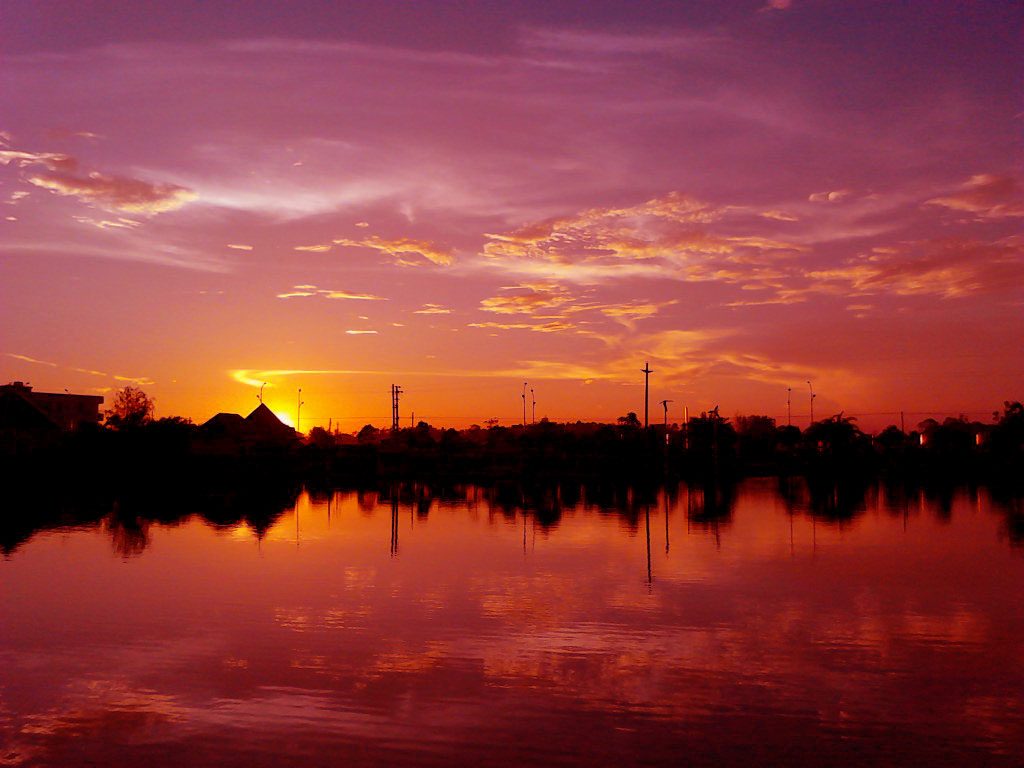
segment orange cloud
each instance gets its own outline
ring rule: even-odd
[[[348,291],[331,289],[322,289],[312,285],[295,285],[291,291],[275,295],[276,297],[284,299],[289,298],[319,296],[329,299],[364,300],[373,301],[385,301],[390,299],[369,294],[353,293]]]
[[[156,184],[136,179],[106,175],[95,171],[83,176],[68,172],[51,172],[27,177],[26,181],[62,196],[72,196],[88,203],[93,203],[110,210],[148,214],[154,214],[176,209],[196,198],[195,192],[186,188],[171,184]]]
[[[755,280],[778,275],[779,251],[807,251],[808,247],[756,234],[727,234],[709,231],[709,227],[724,218],[745,214],[757,223],[753,210],[735,206],[714,207],[676,191],[634,206],[585,209],[575,215],[530,223],[505,234],[488,234],[482,253],[486,265],[523,275],[582,283],[593,283],[630,277],[658,277],[694,281],[715,280],[727,282],[750,279],[752,271],[760,271]]]
[[[839,202],[852,194],[850,190],[844,189],[839,190],[818,192],[809,195],[808,200],[812,202],[828,202],[830,203]]]
[[[354,240],[346,238],[334,239],[334,244],[351,247],[364,247],[377,250],[395,259],[396,263],[406,266],[420,266],[427,262],[442,266],[451,265],[455,260],[453,252],[429,241],[406,238],[385,239],[375,235],[361,240]]]
[[[924,204],[941,206],[949,209],[977,214],[981,218],[993,219],[1024,216],[1024,192],[1012,177],[989,174],[979,174],[972,177],[961,186],[960,190],[948,196],[930,199]]]
[[[480,308],[486,311],[502,314],[531,314],[539,310],[546,310],[561,306],[573,300],[565,289],[554,283],[539,283],[535,284],[525,284],[501,289],[513,292],[485,299],[480,302]]]
[[[853,294],[892,293],[899,295],[934,294],[946,298],[1024,287],[1024,244],[1018,236],[991,243],[951,239],[908,244],[902,249],[892,252],[887,249],[851,260],[843,267],[809,272],[807,276],[818,283],[809,290],[833,291],[838,286]]]

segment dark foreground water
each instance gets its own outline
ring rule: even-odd
[[[97,526],[35,533],[0,562],[0,766],[721,765],[1020,766],[1024,749],[1024,556],[1008,511],[981,491],[962,492],[944,501],[870,493],[864,509],[840,521],[781,498],[773,482],[751,481],[717,505],[684,487],[648,500],[632,495],[596,506],[574,498],[556,515],[557,500],[539,511],[489,503],[485,491],[467,487],[447,500],[340,493],[315,502],[305,493],[259,537],[248,525],[214,527],[196,515],[173,525]]]

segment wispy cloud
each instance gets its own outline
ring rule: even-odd
[[[887,248],[851,259],[840,267],[809,272],[808,276],[813,282],[810,290],[835,293],[837,288],[844,294],[856,295],[860,294],[933,295],[945,298],[952,298],[997,291],[1011,291],[1024,287],[1024,242],[1017,236],[994,242],[982,242],[953,238],[904,244],[897,248]]]
[[[375,235],[367,238],[356,240],[345,238],[334,239],[335,244],[347,247],[363,247],[373,249],[392,257],[396,263],[406,266],[420,266],[426,263],[432,263],[436,265],[445,266],[452,264],[455,259],[453,252],[429,241],[406,238],[386,239]]]
[[[442,305],[429,303],[424,305],[419,310],[415,310],[413,314],[422,314],[426,315],[433,314],[449,314],[453,311],[451,309]]]
[[[149,376],[129,376],[101,371],[94,369],[72,366],[67,366],[14,353],[3,353],[8,357],[26,362],[69,371],[114,379],[116,381],[140,385],[149,385],[155,383]]]
[[[197,197],[192,190],[172,184],[163,184],[93,172],[84,175],[67,172],[51,172],[27,176],[27,182],[62,196],[72,196],[87,203],[92,203],[110,210],[135,213],[154,214],[176,209]]]
[[[301,297],[320,297],[328,299],[338,299],[372,301],[386,301],[388,298],[364,293],[357,293],[335,289],[324,289],[311,285],[294,285],[291,290],[277,295],[276,297],[283,299]]]
[[[15,164],[21,168],[44,167],[46,171],[26,171],[23,178],[28,183],[62,196],[70,196],[112,211],[139,213],[150,215],[176,209],[196,198],[194,191],[174,184],[156,183],[134,178],[105,174],[98,171],[80,170],[78,159],[62,153],[13,150],[0,150],[0,162],[4,165]]]
[[[56,363],[41,360],[15,353],[4,353],[9,357],[26,362],[52,367],[58,367]]]
[[[928,200],[925,204],[945,207],[952,210],[972,213],[982,219],[995,219],[1024,216],[1024,191],[1013,177],[990,174],[979,174],[972,177],[956,191],[949,195]]]

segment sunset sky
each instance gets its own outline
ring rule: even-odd
[[[1021,42],[1024,8],[1018,1],[783,0],[408,2],[67,2],[4,0],[0,5],[0,381],[25,380],[41,391],[112,394],[129,382],[155,397],[157,416],[182,415],[201,423],[218,411],[249,413],[263,381],[267,405],[292,419],[302,388],[302,426],[390,424],[390,385],[402,386],[401,414],[441,426],[522,422],[523,382],[535,393],[537,419],[609,421],[643,407],[644,363],[650,361],[651,419],[682,420],[683,409],[768,414],[785,424],[790,386],[794,424],[806,426],[811,380],[817,418],[843,411],[873,430],[907,415],[908,428],[932,411],[987,419],[1004,400],[1024,398],[1024,196],[1021,185]]]

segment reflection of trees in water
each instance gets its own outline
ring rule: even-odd
[[[731,524],[735,500],[735,484],[725,482],[717,482],[712,480],[704,483],[692,482],[688,485],[687,515],[690,523],[698,527],[717,527],[723,524]]]
[[[841,481],[827,480],[820,477],[803,478],[799,477],[779,477],[778,491],[785,504],[789,514],[809,513],[820,519],[841,522],[851,521],[867,509],[866,495],[869,489],[873,487],[871,483],[849,479]]]
[[[194,497],[192,509],[197,512],[208,522],[218,527],[232,527],[244,523],[254,530],[258,538],[262,538],[287,509],[293,508],[301,491],[301,486],[292,482],[283,480],[279,482],[249,482],[231,490],[208,491]]]
[[[114,551],[125,559],[140,555],[150,545],[150,521],[121,509],[116,502],[115,507],[106,520],[104,527],[111,538]]]
[[[993,506],[997,508],[1004,520],[1003,529],[1011,545],[1015,547],[1024,547],[1024,499],[1019,494],[1013,493],[1004,488],[991,488],[991,498]]]
[[[61,528],[96,525],[109,513],[112,503],[110,499],[83,491],[77,495],[61,493],[60,489],[41,492],[41,484],[29,483],[23,485],[11,482],[4,484],[4,493],[0,503],[0,550],[6,557],[40,531]]]

